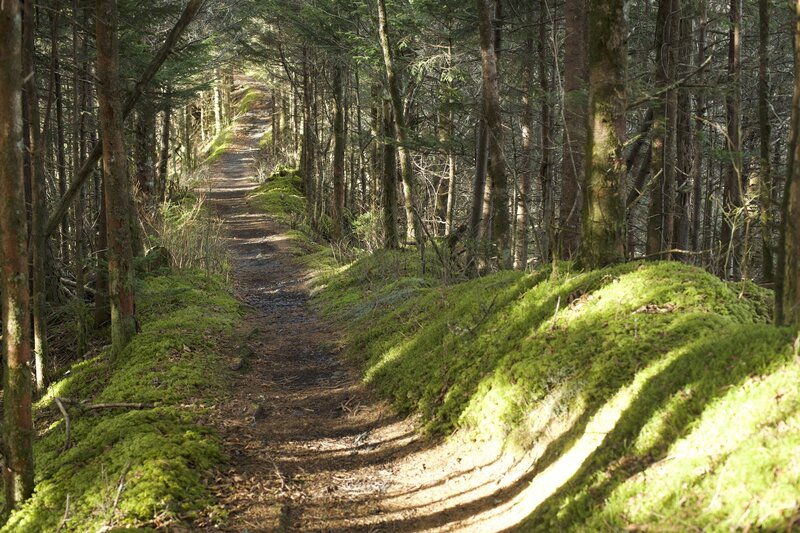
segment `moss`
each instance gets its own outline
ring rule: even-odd
[[[240,101],[238,105],[238,114],[241,115],[245,114],[249,112],[253,109],[254,104],[261,98],[261,92],[250,87]]]
[[[271,174],[265,183],[259,186],[248,198],[251,204],[267,213],[277,221],[294,229],[300,225],[305,215],[305,198],[302,192],[302,179],[296,169],[281,167]]]
[[[221,279],[201,273],[188,272],[147,278],[138,289],[137,312],[143,329],[117,358],[104,353],[73,366],[63,380],[53,384],[36,406],[37,420],[53,420],[37,440],[34,451],[37,468],[36,490],[33,498],[11,516],[3,531],[53,531],[59,526],[69,496],[69,518],[62,531],[96,530],[104,525],[138,527],[191,519],[200,510],[215,505],[205,482],[209,469],[223,460],[220,441],[198,422],[207,404],[219,400],[231,375],[218,353],[239,320],[239,305],[226,291]],[[153,402],[153,409],[86,412],[71,407],[72,447],[63,452],[64,428],[53,403],[54,396],[97,402]],[[114,504],[119,486],[123,486],[116,508]]]
[[[215,138],[209,147],[206,151],[207,156],[205,160],[206,165],[216,162],[231,146],[233,139],[233,128],[229,126],[223,129]]]
[[[564,477],[564,484],[529,516],[522,529],[547,531],[644,529],[681,530],[688,524],[711,530],[786,527],[796,510],[796,498],[800,491],[800,464],[795,459],[800,439],[800,393],[795,385],[800,367],[791,350],[789,332],[768,325],[770,293],[751,284],[727,284],[698,269],[674,262],[626,264],[590,272],[573,272],[569,264],[560,264],[555,275],[548,269],[531,274],[505,272],[451,286],[439,286],[433,278],[421,277],[410,253],[381,252],[320,276],[316,302],[347,330],[346,353],[364,368],[364,378],[405,413],[420,412],[429,432],[442,435],[461,427],[477,439],[499,439],[509,451],[540,450],[535,472],[542,472],[591,440],[580,468]]]

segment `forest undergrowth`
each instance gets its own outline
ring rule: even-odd
[[[35,495],[9,518],[2,531],[98,531],[116,528],[161,527],[211,518],[221,513],[209,487],[214,467],[224,461],[221,443],[206,424],[211,411],[227,393],[231,373],[225,360],[226,346],[230,346],[243,310],[230,293],[226,278],[228,266],[219,236],[219,223],[210,216],[201,194],[184,190],[154,209],[149,220],[149,255],[139,260],[136,293],[140,332],[121,354],[114,356],[103,344],[104,329],[96,333],[95,348],[79,361],[59,370],[51,385],[35,405],[34,414],[39,433],[33,450],[37,469]]]
[[[534,456],[534,465],[517,492],[512,512],[524,514],[523,530],[640,531],[794,529],[800,518],[800,505],[795,496],[800,489],[800,406],[798,342],[788,330],[771,326],[771,292],[750,283],[726,283],[703,270],[675,262],[637,262],[586,272],[562,262],[530,273],[504,272],[445,285],[441,266],[429,248],[424,274],[418,250],[379,251],[347,262],[336,257],[336,246],[315,244],[305,232],[295,231],[298,261],[316,271],[315,301],[320,311],[344,330],[344,354],[362,369],[364,378],[402,413],[421,414],[425,431],[436,437],[457,433],[475,441],[495,441],[509,454]],[[298,176],[283,168],[263,184],[252,200],[281,221],[295,220],[303,208]]]

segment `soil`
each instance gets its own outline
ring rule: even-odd
[[[458,436],[441,443],[422,437],[414,419],[401,419],[360,380],[357,370],[338,358],[339,334],[316,314],[309,302],[310,274],[298,264],[287,230],[248,204],[247,196],[257,186],[254,178],[259,139],[269,127],[269,111],[263,103],[236,121],[233,145],[210,169],[212,178],[207,197],[226,227],[233,266],[232,271],[236,295],[249,309],[240,346],[231,358],[237,377],[228,401],[220,407],[217,422],[231,463],[218,481],[217,491],[227,516],[216,529],[227,531],[424,531],[439,530],[498,531],[506,528],[511,508],[499,512],[498,505],[511,502],[521,490],[520,477],[507,475],[515,463],[495,447],[477,446]]]

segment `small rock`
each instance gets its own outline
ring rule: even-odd
[[[245,362],[244,358],[240,357],[237,357],[229,366],[229,368],[233,371],[237,371],[241,370],[244,366]]]

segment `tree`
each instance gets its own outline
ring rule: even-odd
[[[482,106],[488,139],[488,179],[491,184],[491,234],[499,266],[506,268],[510,266],[511,254],[509,199],[506,169],[506,161],[503,144],[503,126],[501,114],[494,30],[492,0],[477,0],[482,70]]]
[[[797,0],[793,9],[795,18],[794,31],[794,84],[792,101],[790,133],[786,186],[784,196],[778,285],[776,289],[776,320],[778,324],[787,324],[800,328],[800,0]]]
[[[135,308],[133,286],[134,279],[130,208],[132,200],[127,170],[127,159],[124,141],[123,123],[124,117],[119,72],[118,13],[116,0],[96,0],[96,25],[98,96],[100,111],[100,124],[102,139],[106,221],[108,241],[108,268],[112,323],[111,327],[113,351],[118,354],[128,343],[136,332]]]
[[[561,171],[561,199],[559,217],[558,249],[562,259],[570,259],[578,249],[580,235],[582,204],[583,200],[581,184],[584,178],[584,153],[585,149],[588,75],[587,68],[587,0],[565,0],[565,34],[564,85],[564,134],[563,155]]]
[[[392,47],[390,42],[385,0],[378,0],[378,25],[381,48],[383,54],[387,83],[393,110],[394,126],[400,165],[401,179],[403,185],[404,205],[406,213],[407,225],[406,239],[410,242],[417,242],[421,237],[414,211],[414,185],[412,164],[406,129],[405,113],[398,80]]]
[[[6,512],[10,512],[32,494],[34,477],[32,449],[33,435],[32,411],[31,340],[30,309],[28,282],[27,228],[23,179],[22,84],[21,14],[19,1],[0,2],[0,110],[0,167],[0,290],[2,294],[4,382],[3,391],[4,414],[3,445]]]
[[[625,77],[627,54],[623,0],[591,0],[589,6],[589,114],[586,149],[586,168],[581,259],[588,268],[596,268],[624,260],[625,206],[622,199],[625,174],[625,164],[622,152],[622,141],[625,129],[625,110],[626,94]]]

